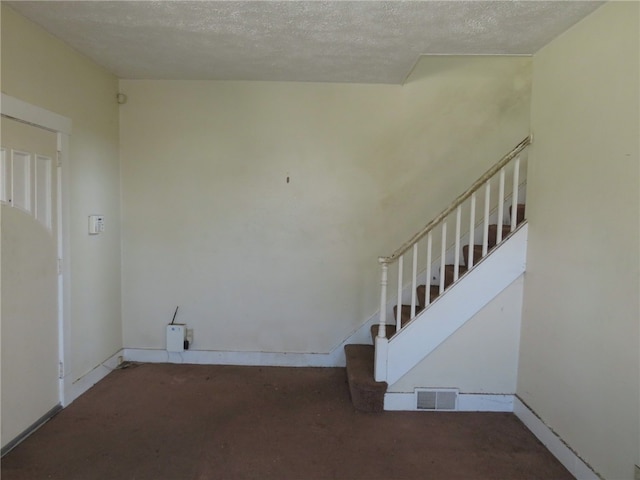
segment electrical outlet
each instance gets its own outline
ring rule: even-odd
[[[123,362],[123,356],[118,356],[117,359],[117,364],[118,366],[122,364]]]

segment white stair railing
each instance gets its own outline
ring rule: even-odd
[[[379,325],[375,343],[375,359],[374,374],[376,381],[386,381],[388,341],[387,332],[387,311],[388,307],[387,290],[390,281],[390,266],[397,262],[397,277],[391,280],[396,282],[397,290],[396,314],[393,323],[398,334],[403,327],[403,300],[408,292],[407,300],[410,304],[409,322],[422,313],[417,303],[427,310],[431,303],[431,287],[434,280],[440,295],[488,254],[490,249],[498,246],[503,240],[503,227],[509,227],[509,234],[515,231],[517,224],[518,203],[523,203],[524,190],[521,186],[522,154],[532,141],[532,137],[528,136],[477,180],[463,193],[421,230],[414,235],[390,256],[378,258],[382,269]],[[418,275],[426,279],[424,299],[417,297]],[[463,259],[467,267],[461,268],[461,248],[464,237],[469,244],[467,257]],[[410,278],[405,278],[404,259],[408,252],[411,258]],[[419,275],[420,251],[425,257],[425,276]],[[497,225],[495,235],[490,235],[489,225],[495,216]],[[481,259],[475,258],[476,238],[482,247]],[[509,222],[505,226],[505,204],[511,211]],[[440,260],[433,264],[438,258],[433,257],[433,250],[440,248]],[[452,225],[453,238],[448,238],[448,222]],[[483,217],[476,223],[477,210],[483,211]],[[462,224],[469,225],[469,231],[462,235]],[[451,275],[448,279],[447,261],[451,261]],[[484,186],[484,196],[476,194]],[[434,265],[440,272],[433,276]],[[497,186],[492,196],[492,188],[497,182]]]

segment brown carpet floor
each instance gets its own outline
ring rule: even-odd
[[[355,411],[350,402],[344,368],[275,368],[152,364],[142,364],[115,371],[60,413],[1,460],[2,480],[30,480],[49,479],[72,480],[108,480],[309,479],[572,479],[570,475],[535,438],[513,414],[501,413],[385,412],[381,414],[364,414]]]

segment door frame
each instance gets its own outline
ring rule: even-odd
[[[65,380],[70,362],[70,287],[69,222],[69,177],[68,173],[69,159],[69,142],[72,129],[72,121],[68,118],[6,94],[2,92],[0,100],[0,115],[24,123],[56,133],[58,157],[57,162],[57,221],[58,225],[57,254],[59,263],[57,296],[58,300],[58,310],[57,314],[58,326],[58,395],[61,406],[66,406],[65,397]]]

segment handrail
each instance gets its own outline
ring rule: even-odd
[[[524,139],[512,150],[488,170],[450,205],[426,225],[424,228],[414,235],[390,256],[377,258],[380,264],[386,264],[391,263],[409,250],[412,246],[426,235],[437,225],[460,205],[483,185],[496,173],[504,166],[532,143],[532,134]]]

